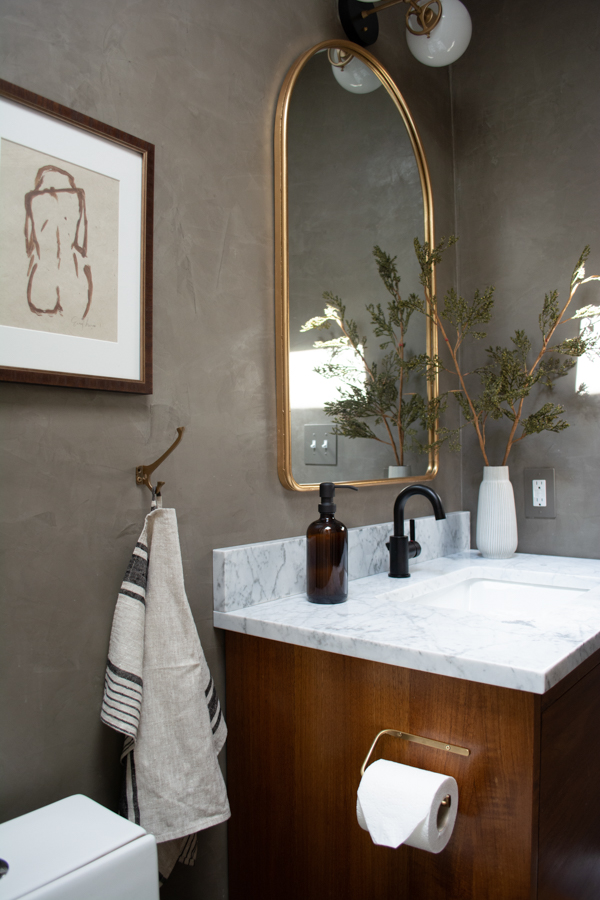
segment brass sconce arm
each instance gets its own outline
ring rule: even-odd
[[[427,35],[433,30],[440,20],[442,13],[442,9],[441,0],[430,0],[421,7],[416,0],[385,0],[385,2],[379,3],[374,9],[361,11],[361,17],[364,19],[383,10],[397,5],[400,3],[405,3],[409,5],[406,15],[406,27],[413,35]],[[410,22],[411,17],[415,17],[420,27],[414,28]],[[432,8],[435,4],[438,12],[434,12]]]

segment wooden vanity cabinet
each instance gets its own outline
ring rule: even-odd
[[[600,714],[600,653],[594,655],[544,696],[357,659],[227,631],[227,771],[232,816],[229,825],[229,900],[550,900],[600,900]],[[384,728],[395,728],[470,748],[468,758],[383,736],[375,755],[455,776],[459,789],[459,811],[452,839],[438,856],[401,845],[397,850],[375,846],[356,821],[356,795],[362,763],[376,734]]]

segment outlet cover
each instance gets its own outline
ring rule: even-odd
[[[525,468],[524,473],[524,486],[525,518],[556,518],[555,485],[555,470],[551,468]],[[545,506],[534,505],[534,489],[537,499],[543,494],[543,488],[540,492],[538,487],[534,486],[534,482],[545,482]]]
[[[306,424],[304,427],[304,463],[307,465],[337,465],[337,435],[333,434],[330,425]]]

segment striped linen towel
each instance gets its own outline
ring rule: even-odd
[[[146,517],[144,528],[134,550],[117,599],[111,633],[101,715],[102,722],[125,736],[121,759],[125,767],[120,813],[155,836],[158,844],[160,876],[164,881],[178,859],[191,865],[196,859],[196,832],[229,819],[230,813],[226,789],[217,758],[228,734],[215,687],[207,665],[184,589],[182,562],[175,510],[156,508]]]

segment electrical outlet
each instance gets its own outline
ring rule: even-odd
[[[546,496],[546,479],[541,479],[537,480],[535,478],[532,482],[532,491],[533,507],[547,507]]]
[[[308,424],[304,426],[304,461],[306,465],[337,465],[337,435],[331,433],[331,426],[325,425]]]
[[[556,518],[555,497],[555,469],[527,468],[524,472],[524,484],[525,518]]]

